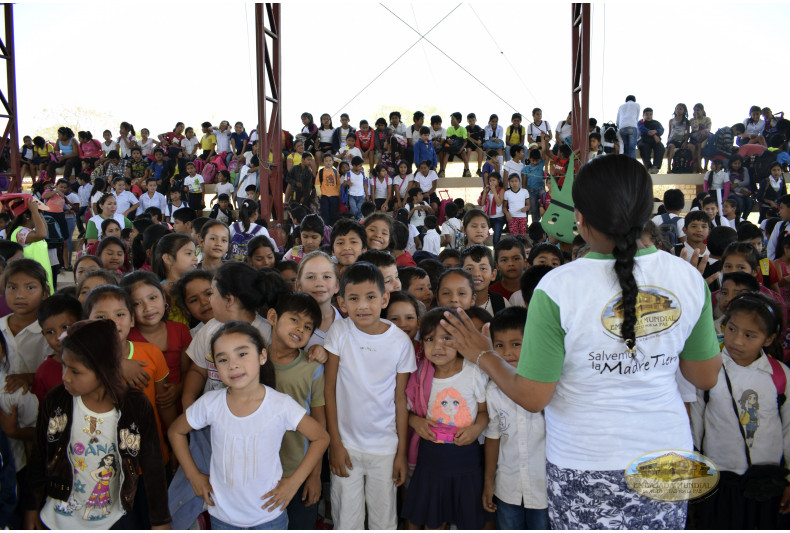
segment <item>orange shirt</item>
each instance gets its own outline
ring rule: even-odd
[[[163,354],[159,348],[152,344],[144,342],[134,342],[130,341],[130,350],[129,359],[147,363],[144,369],[152,378],[149,382],[147,387],[142,390],[152,405],[158,427],[164,462],[168,462],[168,453],[156,404],[155,384],[168,378],[169,370]]]
[[[336,169],[328,169],[325,167],[321,167],[318,171],[315,183],[316,187],[320,186],[321,194],[328,196],[340,196],[340,184],[338,172]]]

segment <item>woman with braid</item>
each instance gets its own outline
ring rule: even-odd
[[[447,344],[478,365],[510,399],[531,413],[545,409],[548,508],[552,529],[610,529],[617,528],[684,529],[686,520],[687,502],[664,502],[643,497],[630,489],[625,482],[625,469],[640,456],[656,450],[693,449],[689,420],[675,378],[676,370],[699,389],[708,390],[716,384],[721,359],[713,325],[709,290],[699,272],[681,259],[651,247],[644,248],[639,239],[652,211],[653,196],[652,181],[645,168],[633,159],[619,154],[595,159],[581,168],[571,188],[577,229],[592,250],[585,257],[555,269],[543,277],[531,298],[519,362],[505,360],[493,349],[485,327],[481,335],[463,313],[460,319],[446,314],[442,323],[451,339]]]

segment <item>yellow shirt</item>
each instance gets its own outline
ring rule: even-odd
[[[55,148],[51,144],[47,143],[44,147],[45,148],[41,148],[34,146],[35,155],[41,158],[48,158],[49,154],[53,152]]]
[[[216,145],[216,135],[212,134],[202,136],[200,143],[202,150],[207,151],[212,149],[212,145]]]
[[[507,135],[509,135],[510,143],[511,145],[518,144],[522,144],[522,139],[526,132],[521,125],[517,128],[514,129],[512,125],[507,127]]]

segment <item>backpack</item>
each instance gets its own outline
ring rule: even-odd
[[[235,232],[231,240],[230,253],[231,260],[244,261],[247,254],[247,243],[262,230],[262,226],[258,225],[251,232],[243,232],[239,222],[235,222],[232,226]]]
[[[679,244],[679,237],[678,233],[677,222],[681,218],[678,216],[671,217],[668,213],[661,214],[662,222],[659,226],[660,233],[668,238],[673,246]]]
[[[240,170],[240,164],[238,159],[232,159],[229,164],[227,170],[231,173],[238,173]]]
[[[733,137],[730,127],[723,127],[716,131],[712,136],[708,138],[707,142],[702,150],[702,156],[709,159],[717,155],[723,155],[728,156],[732,153]]]
[[[447,190],[437,191],[440,198],[440,203],[437,216],[437,225],[441,225],[445,220],[445,211],[447,204],[452,203],[453,201]],[[448,197],[446,198],[442,197],[445,195]]]
[[[205,161],[199,158],[195,158],[192,162],[194,164],[196,171],[196,173],[201,174],[206,164]]]
[[[693,173],[693,161],[692,152],[688,149],[681,149],[676,150],[672,160],[672,173]]]
[[[209,163],[204,166],[202,173],[204,180],[205,184],[212,184],[216,176],[217,171],[217,167],[213,163]]]
[[[758,156],[754,159],[750,169],[750,176],[757,181],[760,181],[767,178],[770,174],[770,168],[777,160],[778,151],[765,150]]]
[[[462,230],[458,230],[451,224],[449,224],[449,218],[448,221],[447,226],[450,230],[450,241],[446,247],[460,251],[464,249],[464,240],[465,236]]]
[[[519,139],[519,143],[517,144],[523,144],[524,138],[524,127],[520,124],[518,129]],[[509,139],[513,132],[512,125],[511,125],[507,127],[506,134],[508,138]]]
[[[61,231],[60,226],[52,216],[42,213],[48,227],[47,236],[45,240],[48,249],[55,249],[59,248],[63,245],[64,239]]]

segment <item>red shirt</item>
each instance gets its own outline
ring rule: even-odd
[[[497,293],[503,296],[508,301],[510,297],[515,291],[510,291],[505,288],[500,281],[499,281],[489,286],[489,290]]]
[[[417,266],[412,256],[408,251],[404,251],[404,253],[396,258],[396,265],[399,267],[413,266],[415,267]]]
[[[358,148],[362,151],[368,150],[372,147],[373,137],[373,130],[368,128],[367,133],[360,129],[356,133],[357,139],[355,145]]]
[[[31,390],[37,397],[40,405],[41,405],[47,393],[56,386],[62,383],[63,368],[62,364],[54,360],[55,354],[51,355],[40,365],[35,374]]]
[[[183,323],[172,321],[166,321],[167,331],[167,349],[162,351],[169,370],[169,383],[180,383],[182,379],[181,372],[181,359],[182,351],[190,344],[192,339],[189,329]],[[140,332],[135,326],[129,331],[128,340],[135,342],[141,342],[145,343],[149,342]]]

